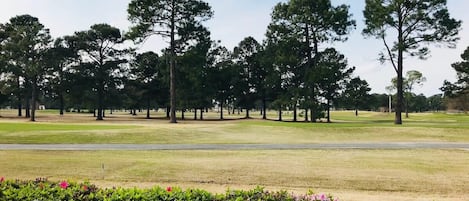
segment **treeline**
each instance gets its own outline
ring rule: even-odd
[[[266,40],[260,42],[251,37],[246,37],[233,50],[229,50],[210,38],[210,32],[200,23],[211,18],[213,13],[206,2],[195,0],[168,0],[154,1],[132,0],[127,11],[133,26],[125,35],[122,30],[107,24],[95,24],[87,30],[79,31],[72,35],[53,39],[37,17],[22,15],[11,18],[8,23],[0,24],[0,64],[1,72],[0,83],[1,101],[18,109],[18,116],[25,116],[34,121],[36,107],[39,102],[59,108],[61,116],[69,108],[87,109],[96,112],[97,120],[104,120],[103,110],[112,108],[147,109],[147,118],[150,118],[150,108],[167,108],[171,122],[176,122],[175,111],[199,110],[202,114],[207,108],[243,108],[248,119],[250,109],[259,108],[266,120],[266,109],[279,110],[278,120],[282,120],[282,110],[293,110],[293,121],[298,121],[298,110],[303,113],[304,120],[314,122],[324,117],[330,122],[330,108],[335,107],[340,108],[377,110],[388,105],[382,103],[383,95],[368,95],[371,89],[366,81],[352,75],[355,68],[348,65],[346,57],[332,47],[332,43],[346,41],[348,33],[356,27],[347,5],[333,6],[329,0],[313,1],[292,1],[278,4],[273,10],[271,23],[266,32]],[[127,45],[126,41],[142,42],[151,35],[160,35],[169,40],[169,46],[159,54],[152,52],[139,53]],[[426,108],[434,110],[442,105]],[[26,114],[22,114],[22,109],[26,109]],[[414,111],[423,111],[423,107]]]

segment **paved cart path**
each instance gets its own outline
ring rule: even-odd
[[[311,149],[465,149],[469,150],[469,143],[458,143],[436,142],[384,142],[380,143],[333,143],[311,144],[0,144],[0,150],[63,150],[76,151],[121,150],[139,150],[143,151],[148,150],[288,150]]]

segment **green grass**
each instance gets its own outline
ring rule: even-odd
[[[182,121],[178,124],[170,124],[165,120],[147,120],[122,114],[116,114],[103,122],[97,122],[90,116],[78,114],[68,114],[63,117],[41,113],[40,122],[30,123],[23,119],[13,118],[0,120],[0,143],[21,143],[25,144],[50,143],[62,144],[67,143],[79,144],[92,143],[103,144],[108,143],[117,144],[215,144],[254,143],[258,144],[299,143],[378,142],[405,142],[409,141],[426,142],[469,142],[469,119],[467,115],[433,113],[411,114],[411,118],[405,120],[404,125],[398,126],[393,124],[391,115],[382,113],[362,112],[359,117],[355,117],[352,112],[333,112],[334,123],[300,123],[254,120],[214,121]],[[209,115],[216,116],[216,113],[209,113]]]
[[[24,132],[47,131],[79,131],[102,130],[126,129],[136,128],[136,126],[128,125],[124,126],[114,125],[100,125],[78,124],[70,124],[48,123],[10,123],[0,122],[0,128],[1,132]]]

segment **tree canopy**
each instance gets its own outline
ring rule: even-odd
[[[170,48],[169,46],[170,64],[170,113],[171,123],[176,123],[176,54],[182,52],[188,45],[189,41],[197,40],[207,34],[208,31],[202,26],[201,22],[210,19],[213,13],[209,4],[200,0],[132,0],[129,4],[128,9],[129,19],[134,25],[128,34],[128,38],[135,39],[140,42],[152,35],[159,35],[165,38],[169,38]]]
[[[22,110],[26,109],[26,116],[34,122],[36,105],[40,103],[59,110],[62,116],[66,110],[93,113],[98,121],[106,118],[105,111],[121,108],[130,110],[133,116],[146,108],[146,118],[150,119],[151,110],[166,109],[166,116],[172,123],[176,123],[176,111],[180,111],[182,120],[186,112],[194,112],[194,119],[204,119],[204,113],[212,108],[220,113],[219,119],[225,119],[224,113],[245,112],[245,117],[250,118],[253,112],[260,112],[263,119],[270,119],[267,110],[278,110],[278,120],[283,121],[283,113],[292,111],[292,121],[299,121],[299,117],[304,117],[304,122],[331,121],[330,109],[337,108],[354,109],[358,117],[358,109],[386,111],[390,102],[386,94],[369,94],[371,89],[367,82],[354,75],[354,70],[361,67],[349,66],[346,55],[333,48],[336,42],[345,42],[356,24],[346,4],[335,5],[329,0],[291,0],[279,2],[273,9],[265,40],[261,41],[251,36],[244,37],[233,50],[222,46],[220,41],[214,41],[209,30],[203,24],[214,15],[211,6],[202,0],[130,0],[127,11],[131,26],[129,30],[121,30],[108,24],[94,24],[88,30],[78,31],[69,36],[51,37],[47,28],[39,22],[38,18],[28,15],[16,16],[0,26],[0,105],[18,108],[18,116],[23,116]],[[436,95],[429,98],[413,92],[414,87],[425,81],[423,74],[417,71],[408,71],[407,76],[403,75],[405,56],[415,56],[423,59],[429,56],[429,44],[434,44],[455,47],[461,22],[450,17],[445,0],[366,0],[364,36],[374,37],[382,41],[385,50],[379,55],[382,62],[389,61],[396,71],[393,87],[397,91],[396,124],[402,123],[401,114],[405,104],[406,111],[444,110],[442,95]],[[443,89],[446,97],[463,102],[468,95],[468,73],[469,47],[461,56],[463,60],[452,65],[459,76],[456,83],[445,82]],[[153,36],[160,36],[169,45],[159,50],[143,52],[130,43],[140,44]]]
[[[380,58],[382,62],[390,61],[396,72],[397,76],[397,102],[396,109],[395,124],[402,124],[402,119],[401,115],[403,104],[403,85],[404,53],[412,56],[416,56],[423,59],[429,54],[428,44],[435,43],[447,45],[449,47],[454,47],[458,39],[457,35],[462,22],[450,17],[446,4],[446,0],[366,0],[366,4],[364,12],[366,26],[363,31],[363,35],[377,38],[383,42],[385,49]]]

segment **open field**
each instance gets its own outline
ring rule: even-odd
[[[182,151],[0,151],[0,175],[12,179],[33,179],[39,177],[46,177],[52,180],[71,179],[81,181],[85,179],[103,186],[131,186],[148,187],[154,185],[177,185],[183,187],[203,188],[215,192],[221,192],[229,188],[250,188],[261,185],[273,190],[283,189],[304,193],[309,189],[334,194],[345,200],[469,200],[469,150],[418,149],[414,150],[292,150]],[[393,126],[392,116],[384,113],[362,112],[359,117],[353,116],[353,112],[332,112],[333,124],[320,123],[316,124],[252,120],[213,121],[219,116],[214,112],[205,115],[210,121],[181,121],[176,126],[161,117],[149,120],[143,119],[144,112],[135,117],[122,112],[111,115],[104,121],[98,122],[89,114],[67,114],[61,118],[55,111],[38,111],[38,122],[32,123],[23,118],[14,117],[14,111],[1,110],[0,115],[0,144],[140,144],[286,144],[376,142],[469,142],[469,116],[461,114],[428,113],[412,114],[410,119],[406,119],[403,126]],[[226,116],[233,119],[242,118],[242,114]],[[259,118],[259,113],[253,113],[255,118]],[[275,113],[269,113],[270,117],[275,118]],[[193,117],[188,112],[185,117]]]
[[[168,124],[166,119],[142,119],[142,115],[135,117],[122,113],[113,115],[104,121],[98,122],[89,114],[67,114],[63,117],[45,112],[38,115],[38,122],[32,123],[23,118],[9,117],[0,118],[0,143],[40,144],[44,143],[73,144],[105,143],[116,144],[235,144],[320,143],[359,142],[469,142],[469,116],[456,114],[450,115],[437,113],[413,114],[403,126],[393,126],[391,115],[380,113],[364,112],[358,117],[354,117],[352,112],[333,112],[335,123],[330,124],[322,123],[297,123],[255,120],[201,121],[182,121],[177,125]],[[208,115],[217,116],[215,112]]]

